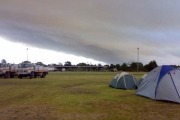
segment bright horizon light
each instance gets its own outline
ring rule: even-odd
[[[13,63],[18,64],[22,62],[22,61],[26,61],[28,58],[28,61],[33,62],[31,63],[41,62],[45,64],[57,64],[62,63],[63,65],[66,61],[70,61],[72,65],[76,65],[79,63],[83,63],[81,62],[88,64],[93,64],[91,65],[98,64],[102,64],[102,65],[106,64],[106,63],[83,57],[67,54],[50,50],[43,49],[39,48],[32,47],[32,46],[20,43],[17,43],[11,42],[1,37],[0,38],[0,60],[4,59],[9,63]],[[28,51],[27,49],[28,47]]]

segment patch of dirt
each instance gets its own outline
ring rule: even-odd
[[[69,91],[70,93],[75,94],[99,94],[99,92],[93,90],[80,88],[70,88]]]
[[[29,80],[24,79],[26,80],[22,79],[21,79],[17,82],[12,81],[8,81],[8,79],[5,81],[1,81],[0,79],[0,85],[5,86],[6,84],[6,86],[10,85],[17,86],[24,85],[22,86],[29,85],[43,85],[46,83],[43,81],[35,81],[28,79]],[[20,83],[20,81],[21,81],[21,82]]]
[[[99,113],[90,113],[84,114],[86,113],[82,114],[84,113],[80,114],[82,113],[73,113],[71,114],[67,114],[63,115],[58,119],[61,120],[89,120],[87,119],[92,120],[97,120],[105,118],[109,117],[108,116],[107,114]]]
[[[2,86],[7,85],[19,85],[19,83],[6,80],[7,81],[0,81],[0,85]]]
[[[21,107],[13,106],[6,108],[5,109],[0,111],[0,119],[3,120],[58,120],[58,118],[53,116],[52,115],[52,111],[55,110],[51,107],[46,105],[42,105],[40,106],[25,106]]]
[[[82,83],[80,84],[74,84],[62,85],[58,85],[58,87],[67,88],[69,88],[81,86],[85,85],[85,82],[84,84]]]

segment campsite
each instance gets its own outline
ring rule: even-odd
[[[120,72],[50,72],[46,78],[42,79],[43,78],[30,79],[26,78],[22,79],[14,78],[8,79],[4,79],[0,78],[0,118],[5,120],[26,119],[30,120],[34,119],[43,120],[75,120],[73,119],[82,120],[88,119],[95,120],[111,120],[124,119],[122,120],[133,119],[150,120],[155,119],[162,120],[176,119],[180,119],[178,111],[180,111],[180,105],[176,103],[170,102],[161,101],[157,101],[144,97],[135,95],[135,90],[131,90],[115,89],[108,86],[114,76]],[[146,72],[129,72],[134,75],[138,81]]]
[[[153,0],[1,0],[0,9],[0,89],[0,120],[180,120],[180,100],[180,46],[180,27],[179,23],[180,19],[180,1],[176,0],[172,1],[168,0],[159,1]]]

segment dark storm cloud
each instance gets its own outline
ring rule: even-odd
[[[0,3],[0,36],[4,37],[11,41],[32,45],[33,46],[76,55],[94,59],[108,63],[120,63],[137,60],[137,47],[140,47],[141,61],[146,63],[151,60],[165,58],[170,55],[180,57],[180,55],[174,50],[178,47],[180,35],[180,23],[179,25],[180,17],[179,13],[180,9],[180,2],[176,0],[171,1],[167,0],[161,0],[157,1],[153,0],[93,0],[90,1],[86,0],[39,0],[37,1],[33,0],[29,1],[23,0],[18,0],[8,1],[2,0]]]

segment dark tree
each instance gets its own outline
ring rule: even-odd
[[[149,64],[145,64],[147,65],[144,65],[143,70],[145,71],[149,71],[150,67],[149,69]]]
[[[43,65],[43,63],[42,62],[38,62],[35,64],[39,65]]]
[[[29,61],[24,61],[21,63],[32,63]]]
[[[37,62],[36,65],[45,66],[46,68],[47,65],[41,62]]]
[[[120,64],[116,64],[116,67],[119,72],[121,69],[121,68]]]
[[[130,69],[133,71],[137,71],[137,66],[138,64],[138,70],[141,71],[143,70],[143,64],[141,62],[137,64],[138,63],[136,62],[132,62],[130,66]]]
[[[137,62],[132,62],[130,66],[130,67],[133,71],[137,70]]]
[[[98,66],[102,66],[99,62]]]
[[[138,64],[139,71],[143,71],[143,65],[141,62],[139,63]]]
[[[87,64],[85,63],[78,63],[77,66],[87,66]]]
[[[65,66],[72,66],[70,61],[66,61],[64,65]]]
[[[155,60],[149,62],[149,66],[150,70],[151,70],[157,67],[158,66]]]
[[[6,63],[6,61],[7,60],[3,59],[2,58],[1,63]]]
[[[123,63],[121,67],[122,70],[124,71],[128,69],[127,64],[125,63]]]
[[[109,69],[112,70],[115,66],[112,64],[110,64]]]
[[[144,70],[149,71],[150,71],[158,66],[155,60],[151,61],[150,61],[148,65],[147,63],[144,67]]]

